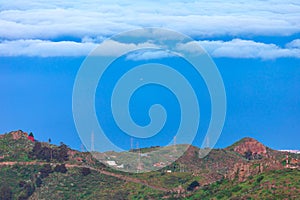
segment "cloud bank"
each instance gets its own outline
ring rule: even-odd
[[[274,44],[268,44],[247,40],[235,39],[230,41],[210,41],[206,40],[202,41],[196,41],[213,57],[242,58],[250,58],[271,59],[292,57],[296,58],[300,58],[300,40],[298,39],[294,40],[287,44],[285,48],[280,47]],[[15,41],[3,41],[0,45],[0,56],[39,56],[44,57],[67,56],[86,56],[100,44],[89,42],[74,42],[68,41],[56,42],[40,40],[17,40]],[[96,51],[95,55],[108,56],[117,56],[120,52],[129,51],[132,47],[142,49],[150,45],[154,48],[160,48],[150,43],[133,44],[131,43],[121,43],[110,40],[101,42],[104,48],[100,49],[107,49],[104,51]],[[130,53],[127,55],[126,59],[131,60],[144,60],[164,58],[173,56],[170,52],[161,50],[157,51],[145,51]],[[186,44],[179,44],[177,48],[180,51],[185,51],[191,53],[195,53],[191,47],[196,44],[184,43]]]
[[[68,1],[52,1],[38,0],[26,1],[17,0],[13,1],[0,1],[0,56],[83,56],[87,54],[106,38],[123,31],[146,27],[159,27],[172,29],[186,34],[198,40],[213,57],[231,57],[271,59],[281,57],[298,57],[299,45],[299,40],[292,41],[283,48],[275,42],[269,44],[244,39],[258,36],[287,37],[300,34],[300,2],[295,0],[279,1],[274,0],[262,1],[255,0],[250,2],[246,1],[208,1],[166,0],[162,2],[144,1],[89,0],[81,0],[76,2]],[[216,37],[220,39],[221,37],[242,38],[227,41],[211,39]]]
[[[38,0],[30,1],[22,1],[3,1],[0,6],[0,22],[1,26],[0,33],[0,38],[13,39],[47,39],[65,36],[70,36],[77,37],[107,35],[115,34],[121,31],[129,30],[140,27],[159,27],[170,28],[194,36],[250,35],[290,35],[300,32],[300,2],[288,0],[282,2],[273,0],[265,1],[259,1],[255,0],[250,2],[246,1],[182,1],[178,0],[170,1],[166,0],[162,2],[140,1],[127,1],[124,4],[119,1],[77,1],[76,3],[69,1],[50,1],[50,2]]]
[[[300,58],[300,46],[294,48],[290,45],[298,41],[295,40],[288,44],[287,44],[285,48],[282,48],[274,44],[267,44],[259,42],[248,40],[235,39],[230,41],[201,41],[199,42],[202,47],[207,50],[212,57],[218,57],[241,58],[251,58],[272,59],[290,57]]]
[[[56,42],[40,40],[17,40],[15,41],[5,41],[0,43],[0,56],[32,56],[45,57],[68,56],[87,56],[96,46],[96,44],[90,43],[80,43],[69,41]]]

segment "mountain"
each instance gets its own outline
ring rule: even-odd
[[[177,160],[169,165],[166,160],[164,168],[146,173],[132,173],[119,171],[119,167],[124,165],[126,154],[122,152],[109,152],[101,153],[95,152],[96,159],[89,153],[72,150],[66,145],[62,143],[58,146],[45,142],[31,141],[27,133],[20,131],[14,131],[0,136],[0,199],[300,199],[300,155],[288,152],[277,151],[269,148],[252,138],[245,138],[224,149],[200,149],[194,146],[177,145],[165,148],[161,156],[165,160],[170,152],[176,150],[186,149],[183,155]],[[153,147],[130,150],[145,155],[145,159],[159,159],[151,155],[151,151],[159,149],[162,147]],[[127,167],[136,170],[137,162],[136,156]],[[201,156],[209,150],[211,151],[205,157]],[[111,168],[101,163],[111,163]]]

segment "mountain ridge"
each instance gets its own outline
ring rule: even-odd
[[[82,175],[88,172],[99,179],[89,178],[97,184],[92,185],[85,183],[84,187],[93,188],[98,184],[102,185],[101,191],[108,198],[111,194],[105,190],[106,184],[110,185],[117,192],[113,195],[122,194],[120,199],[133,199],[139,197],[139,195],[152,199],[163,198],[176,198],[180,199],[191,198],[198,195],[207,195],[202,193],[205,188],[214,189],[217,183],[218,187],[226,187],[222,184],[242,185],[248,181],[251,186],[253,177],[257,177],[264,174],[268,176],[274,176],[271,174],[280,172],[291,173],[286,170],[293,170],[291,174],[297,174],[300,168],[300,155],[272,150],[256,140],[252,138],[243,138],[234,144],[222,149],[210,149],[210,151],[205,157],[201,157],[201,153],[208,149],[200,149],[194,146],[190,146],[179,159],[169,165],[166,165],[152,172],[138,174],[119,171],[116,166],[109,166],[105,161],[112,160],[118,164],[122,164],[122,153],[114,152],[106,152],[101,154],[101,162],[93,157],[89,152],[81,152],[71,149],[63,143],[59,146],[51,144],[47,142],[32,141],[28,139],[28,134],[21,131],[14,131],[0,136],[0,165],[2,180],[7,179],[11,181],[10,187],[16,196],[24,196],[24,189],[16,188],[15,184],[19,185],[2,173],[4,169],[10,173],[17,173],[22,182],[24,178],[32,185],[28,188],[35,189],[32,193],[27,191],[28,198],[34,198],[43,196],[51,199],[59,196],[58,192],[70,197],[73,196],[67,191],[72,186],[65,186],[60,190],[55,189],[53,185],[57,180],[65,181],[69,184],[75,184],[70,180],[81,186],[80,180],[84,180],[90,175]],[[97,193],[96,198],[87,190],[77,199],[102,199],[101,195]],[[18,173],[15,168],[19,168],[22,170],[32,170],[29,180],[26,174]],[[107,180],[113,180],[119,184],[121,188],[114,184],[107,183]],[[50,194],[43,189],[48,186],[54,191]],[[133,185],[138,188],[138,191],[130,191]],[[231,191],[231,195],[242,195],[227,188]],[[46,172],[46,177],[40,176]],[[132,165],[137,165],[136,160]],[[216,195],[222,191],[217,191]],[[170,150],[175,149],[171,146]],[[252,193],[253,197],[257,194]],[[300,191],[297,187],[296,191]]]

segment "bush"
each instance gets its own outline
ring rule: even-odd
[[[0,200],[11,200],[13,196],[12,193],[12,191],[10,187],[6,185],[2,185],[4,186],[1,186],[0,191]]]
[[[264,176],[261,176],[257,178],[256,182],[259,183],[264,179]]]
[[[41,178],[45,178],[45,177],[49,176],[49,174],[53,172],[52,168],[50,164],[46,164],[40,169],[41,177]]]
[[[35,186],[30,182],[25,182],[25,184],[23,186],[23,190],[21,194],[18,198],[18,200],[26,200],[33,194],[35,190]],[[20,188],[23,183],[20,185],[19,183]]]
[[[55,172],[66,173],[67,171],[67,167],[66,169],[65,164],[60,164],[62,165],[56,165],[56,167],[54,169]]]
[[[20,181],[19,183],[19,187],[22,188],[26,185],[26,181]]]
[[[88,168],[85,167],[81,169],[81,172],[83,176],[87,176],[88,175],[91,173],[91,170]]]
[[[52,156],[53,150],[51,148],[47,147],[42,147],[42,144],[39,142],[35,142],[35,144],[32,150],[29,155],[29,157],[38,159],[45,160],[48,162],[50,161]]]
[[[39,187],[41,186],[43,182],[42,183],[42,179],[38,177],[35,182],[36,186]]]
[[[32,158],[38,159],[45,160],[49,163],[51,159],[54,159],[60,162],[63,162],[69,160],[68,151],[69,150],[66,144],[61,143],[59,147],[55,149],[50,148],[52,147],[42,146],[43,145],[39,142],[35,142],[35,144],[32,150],[29,154],[29,157]]]
[[[29,197],[34,193],[35,189],[35,187],[29,183],[27,184],[26,184],[24,188],[26,192],[27,197]]]
[[[192,191],[197,187],[201,185],[196,181],[193,181],[187,188],[187,191]]]
[[[237,185],[232,188],[232,192],[237,192],[241,190],[242,188],[243,187]]]
[[[252,160],[252,153],[249,149],[247,152],[246,151],[244,157],[248,160]]]
[[[68,154],[68,150],[69,150],[67,146],[68,145],[66,145],[63,143],[61,143],[58,149],[58,156],[57,160],[60,162],[67,161],[69,160]]]

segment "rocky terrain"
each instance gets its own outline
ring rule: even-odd
[[[186,151],[179,159],[172,163],[157,163],[164,166],[158,170],[145,173],[131,173],[118,171],[124,160],[124,152],[114,152],[96,153],[100,162],[87,152],[81,152],[71,149],[66,145],[62,143],[58,146],[46,142],[32,141],[28,139],[29,135],[22,131],[14,131],[0,136],[0,199],[125,199],[258,199],[300,199],[300,155],[292,153],[273,150],[252,138],[245,138],[224,149],[211,149],[210,153],[202,158],[201,154],[208,149],[200,149],[194,146],[189,146]],[[152,148],[133,150],[138,153],[143,152],[147,157]],[[166,149],[166,156],[168,150],[174,151],[174,146]],[[108,161],[113,166],[104,165]],[[130,167],[135,166],[139,163],[133,163]],[[179,144],[176,149],[183,148]],[[161,147],[152,147],[156,150]]]

